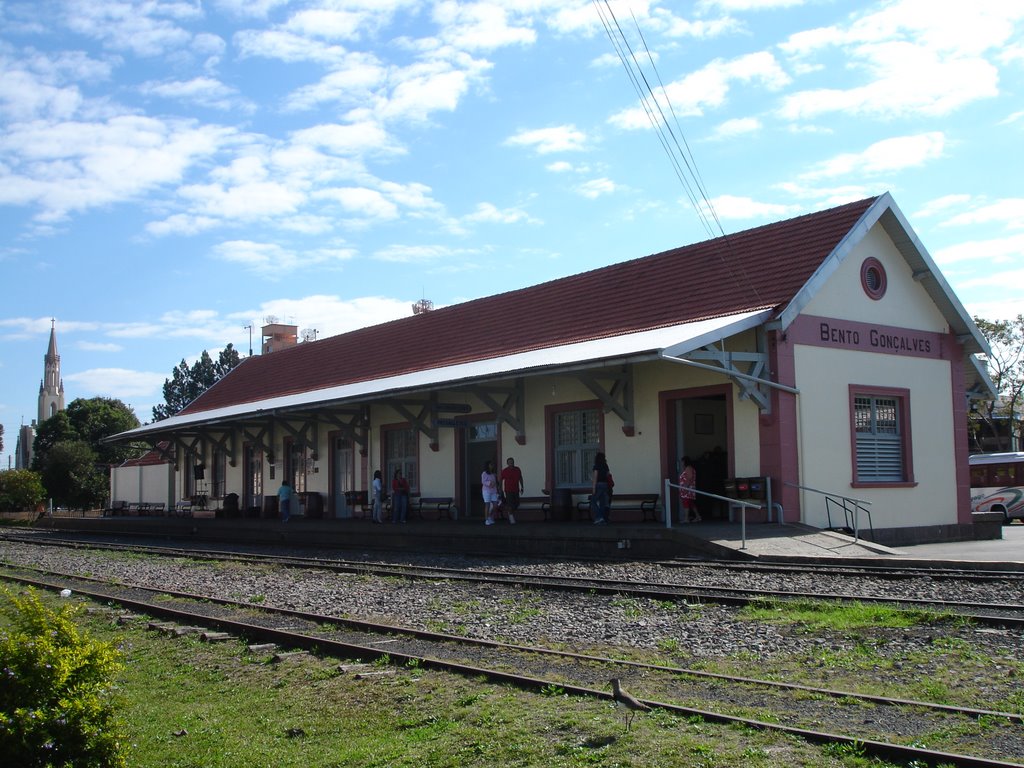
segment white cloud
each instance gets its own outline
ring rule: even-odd
[[[276,299],[264,302],[250,313],[251,318],[273,316],[291,319],[302,328],[315,328],[319,339],[390,321],[411,315],[411,306],[413,299],[401,299],[371,295],[353,299],[343,299],[335,295],[316,294],[294,299]],[[235,319],[242,324],[249,322],[236,315]]]
[[[346,59],[346,49],[342,46],[326,44],[285,30],[271,29],[269,30],[245,30],[237,33],[234,37],[234,41],[243,57],[259,57],[278,60],[289,63],[312,62],[330,66],[343,64]]]
[[[69,213],[129,200],[158,188],[179,182],[190,167],[218,151],[234,133],[229,129],[182,120],[163,121],[140,116],[119,116],[103,122],[31,122],[12,125],[0,139],[0,204],[36,205],[40,210],[38,219],[45,222],[59,220]]]
[[[419,263],[434,262],[450,257],[462,252],[443,245],[406,245],[396,244],[379,250],[374,254],[374,258],[380,261],[402,263]]]
[[[353,257],[355,253],[352,249],[344,246],[330,247],[300,251],[291,250],[274,243],[263,243],[247,240],[236,240],[221,242],[212,249],[213,255],[220,259],[240,265],[260,275],[277,280],[287,278],[292,271],[298,269],[305,269],[315,266],[322,268],[337,266]]]
[[[234,109],[251,112],[255,107],[249,102],[241,98],[237,91],[210,77],[197,77],[187,81],[146,82],[140,86],[140,91],[145,95],[188,102],[201,106],[224,110]]]
[[[68,382],[72,382],[87,394],[124,399],[136,397],[152,396],[161,392],[164,381],[168,378],[167,374],[137,371],[121,368],[94,368],[75,373],[67,374],[63,378]]]
[[[722,195],[711,199],[711,204],[718,219],[726,220],[770,219],[779,219],[798,214],[804,210],[803,206],[799,204],[782,204],[758,202],[749,197]]]
[[[654,98],[664,114],[675,114],[681,116],[702,116],[706,110],[718,108],[726,103],[732,83],[754,84],[773,91],[790,83],[790,77],[781,68],[772,54],[767,52],[759,52],[728,60],[716,59],[701,69],[667,85],[663,88],[654,89]],[[651,127],[646,110],[638,106],[615,113],[608,121],[622,129],[638,129]]]
[[[738,118],[728,120],[720,124],[714,131],[711,138],[715,140],[726,140],[753,133],[760,131],[763,125],[760,119],[752,117]]]
[[[933,256],[936,262],[943,266],[968,261],[979,262],[986,264],[1004,264],[1018,262],[1024,252],[1024,234],[1016,234],[1006,237],[962,242],[933,252]],[[1004,285],[1024,285],[1024,281],[1016,283],[1004,283]]]
[[[925,218],[938,215],[944,215],[950,208],[959,208],[968,204],[971,199],[970,195],[962,194],[951,194],[929,201],[914,213],[914,218]]]
[[[584,197],[591,199],[595,199],[603,195],[612,193],[618,189],[617,185],[611,180],[607,178],[598,178],[586,182],[576,187],[576,192]]]
[[[491,203],[486,202],[478,204],[475,212],[464,217],[465,221],[473,223],[490,223],[511,224],[525,221],[533,224],[540,223],[523,210],[518,208],[499,209]]]
[[[81,340],[76,343],[76,348],[86,351],[95,352],[122,352],[124,348],[121,344],[96,342]]]
[[[528,45],[536,41],[536,32],[528,26],[529,19],[521,19],[522,25],[518,25],[509,18],[509,9],[498,3],[486,2],[460,3],[444,0],[435,4],[432,18],[442,26],[441,39],[461,50],[491,50],[510,45]]]
[[[191,41],[191,34],[178,23],[201,19],[201,6],[182,0],[105,0],[101,3],[90,0],[67,0],[65,7],[65,23],[75,32],[99,40],[108,48],[131,52],[138,56],[153,57],[184,47]]]
[[[272,181],[241,183],[230,187],[218,183],[185,185],[178,189],[179,196],[188,202],[193,212],[198,215],[235,221],[248,221],[295,213],[306,200],[306,195],[300,190],[292,188],[288,184]]]
[[[947,219],[944,224],[948,226],[980,225],[1001,224],[1009,229],[1024,229],[1024,198],[1006,198],[991,203],[978,205],[968,210],[963,211]],[[1024,256],[1024,247],[1019,252]]]
[[[532,148],[539,154],[548,154],[556,152],[583,151],[586,147],[587,138],[585,133],[571,124],[541,129],[523,130],[505,140],[506,145]]]
[[[811,171],[801,174],[800,178],[807,180],[836,177],[854,174],[873,175],[920,166],[943,155],[946,142],[944,134],[939,131],[911,136],[897,137],[876,142],[860,153],[843,153],[816,165]]]
[[[1024,7],[1017,3],[981,2],[972,5],[970,13],[965,13],[962,4],[946,0],[893,0],[854,15],[847,24],[805,31],[793,35],[779,48],[792,57],[797,70],[813,69],[815,58],[837,50],[845,56],[848,69],[863,72],[865,82],[848,88],[811,89],[790,95],[784,101],[779,114],[786,119],[807,119],[834,112],[888,117],[918,114],[941,117],[977,100],[999,95],[998,68],[984,57],[1002,48],[1014,33],[1014,24],[1024,17]]]
[[[365,188],[351,187],[347,188],[333,188],[320,191],[315,195],[319,199],[328,199],[334,201],[346,212],[377,220],[388,220],[397,218],[399,214],[398,207],[380,192],[376,190]]]

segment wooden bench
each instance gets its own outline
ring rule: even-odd
[[[641,522],[645,522],[649,513],[652,522],[657,522],[657,506],[660,499],[660,494],[635,494],[613,493],[611,497],[610,510],[610,516],[617,517],[625,512],[631,515],[639,514]],[[589,519],[591,515],[590,495],[586,499],[578,502],[577,509],[583,519]],[[619,518],[615,522],[626,522]]]
[[[409,514],[424,519],[423,514],[424,509],[432,510],[436,511],[437,515],[435,519],[441,519],[442,513],[449,519],[453,519],[452,509],[453,497],[427,497],[419,495],[411,495],[409,502]]]
[[[175,504],[174,515],[181,517],[185,517],[192,516],[193,508],[191,499],[187,500],[180,500]]]

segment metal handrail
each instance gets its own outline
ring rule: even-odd
[[[819,494],[825,496],[825,503],[829,529],[833,529],[831,516],[831,505],[835,505],[841,508],[844,514],[845,529],[853,530],[855,541],[859,541],[860,533],[860,513],[864,513],[867,518],[872,541],[875,537],[871,512],[867,507],[871,506],[872,502],[822,490],[786,481],[785,485],[801,490]]]
[[[741,549],[746,549],[746,508],[762,509],[763,505],[759,503],[754,503],[722,496],[687,486],[688,489],[699,495],[723,501],[741,508]],[[666,528],[672,529],[672,515],[671,488],[679,489],[683,487],[667,478],[664,481],[664,496],[663,509]],[[780,510],[780,520],[782,519],[781,506],[777,505]]]

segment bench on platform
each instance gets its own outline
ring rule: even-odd
[[[430,497],[419,495],[412,495],[409,501],[409,514],[424,520],[423,513],[424,509],[436,511],[436,519],[440,520],[443,513],[448,519],[453,519],[452,507],[454,499],[451,497]]]
[[[616,518],[616,522],[628,522],[621,519],[621,515],[625,513],[631,516],[639,515],[640,522],[645,522],[649,513],[652,522],[657,522],[657,505],[660,500],[660,494],[635,494],[613,493],[611,499],[610,514]],[[586,499],[578,502],[577,508],[584,520],[591,516],[591,498],[588,494]]]
[[[117,501],[114,501],[108,509],[104,510],[104,516],[118,516],[127,514],[129,507],[129,503],[126,501],[121,500]]]
[[[370,499],[368,490],[359,490],[355,491],[345,491],[346,506],[350,509],[354,518],[357,510],[360,517],[365,518],[372,516],[372,500]]]
[[[550,517],[551,499],[550,495],[542,496],[520,496],[518,509],[514,513],[520,521],[546,520]],[[508,508],[503,506],[503,511],[507,516]]]
[[[192,500],[180,500],[175,505],[174,514],[177,516],[192,516],[193,508]]]

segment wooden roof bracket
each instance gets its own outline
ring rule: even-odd
[[[201,434],[193,437],[191,441],[187,442],[181,438],[177,439],[177,444],[181,446],[181,455],[183,459],[191,458],[198,459],[200,464],[205,464],[206,446],[206,437]],[[180,469],[175,462],[175,471]]]
[[[252,426],[259,427],[259,431],[255,432],[250,430],[250,425],[244,423],[242,427],[243,439],[259,447],[265,455],[267,461],[272,465],[274,461],[274,424],[273,420],[269,420],[265,423]],[[269,432],[269,445],[266,440]]]
[[[347,408],[340,410],[318,412],[318,417],[338,429],[346,439],[350,440],[353,444],[358,446],[360,455],[365,457],[368,452],[370,424],[370,417],[369,406],[362,406],[356,409]],[[349,417],[347,421],[341,419],[339,415],[345,415]]]
[[[605,413],[614,413],[622,420],[622,431],[625,436],[630,437],[635,435],[634,379],[633,364],[626,364],[617,370],[594,370],[575,373],[576,378],[601,400]]]
[[[318,460],[318,450],[319,424],[315,417],[303,419],[301,428],[297,429],[285,418],[280,418],[277,422],[293,440],[293,446],[310,449],[313,461]]]
[[[418,430],[428,437],[430,450],[434,452],[439,452],[439,431],[437,425],[438,400],[437,393],[433,392],[426,401],[401,401],[395,400],[386,402],[390,406]],[[419,407],[418,413],[405,406]]]
[[[518,445],[526,445],[525,421],[523,415],[525,411],[525,386],[523,378],[516,378],[510,386],[478,385],[469,388],[469,392],[478,399],[494,413],[496,421],[507,424],[516,432],[515,440]]]

